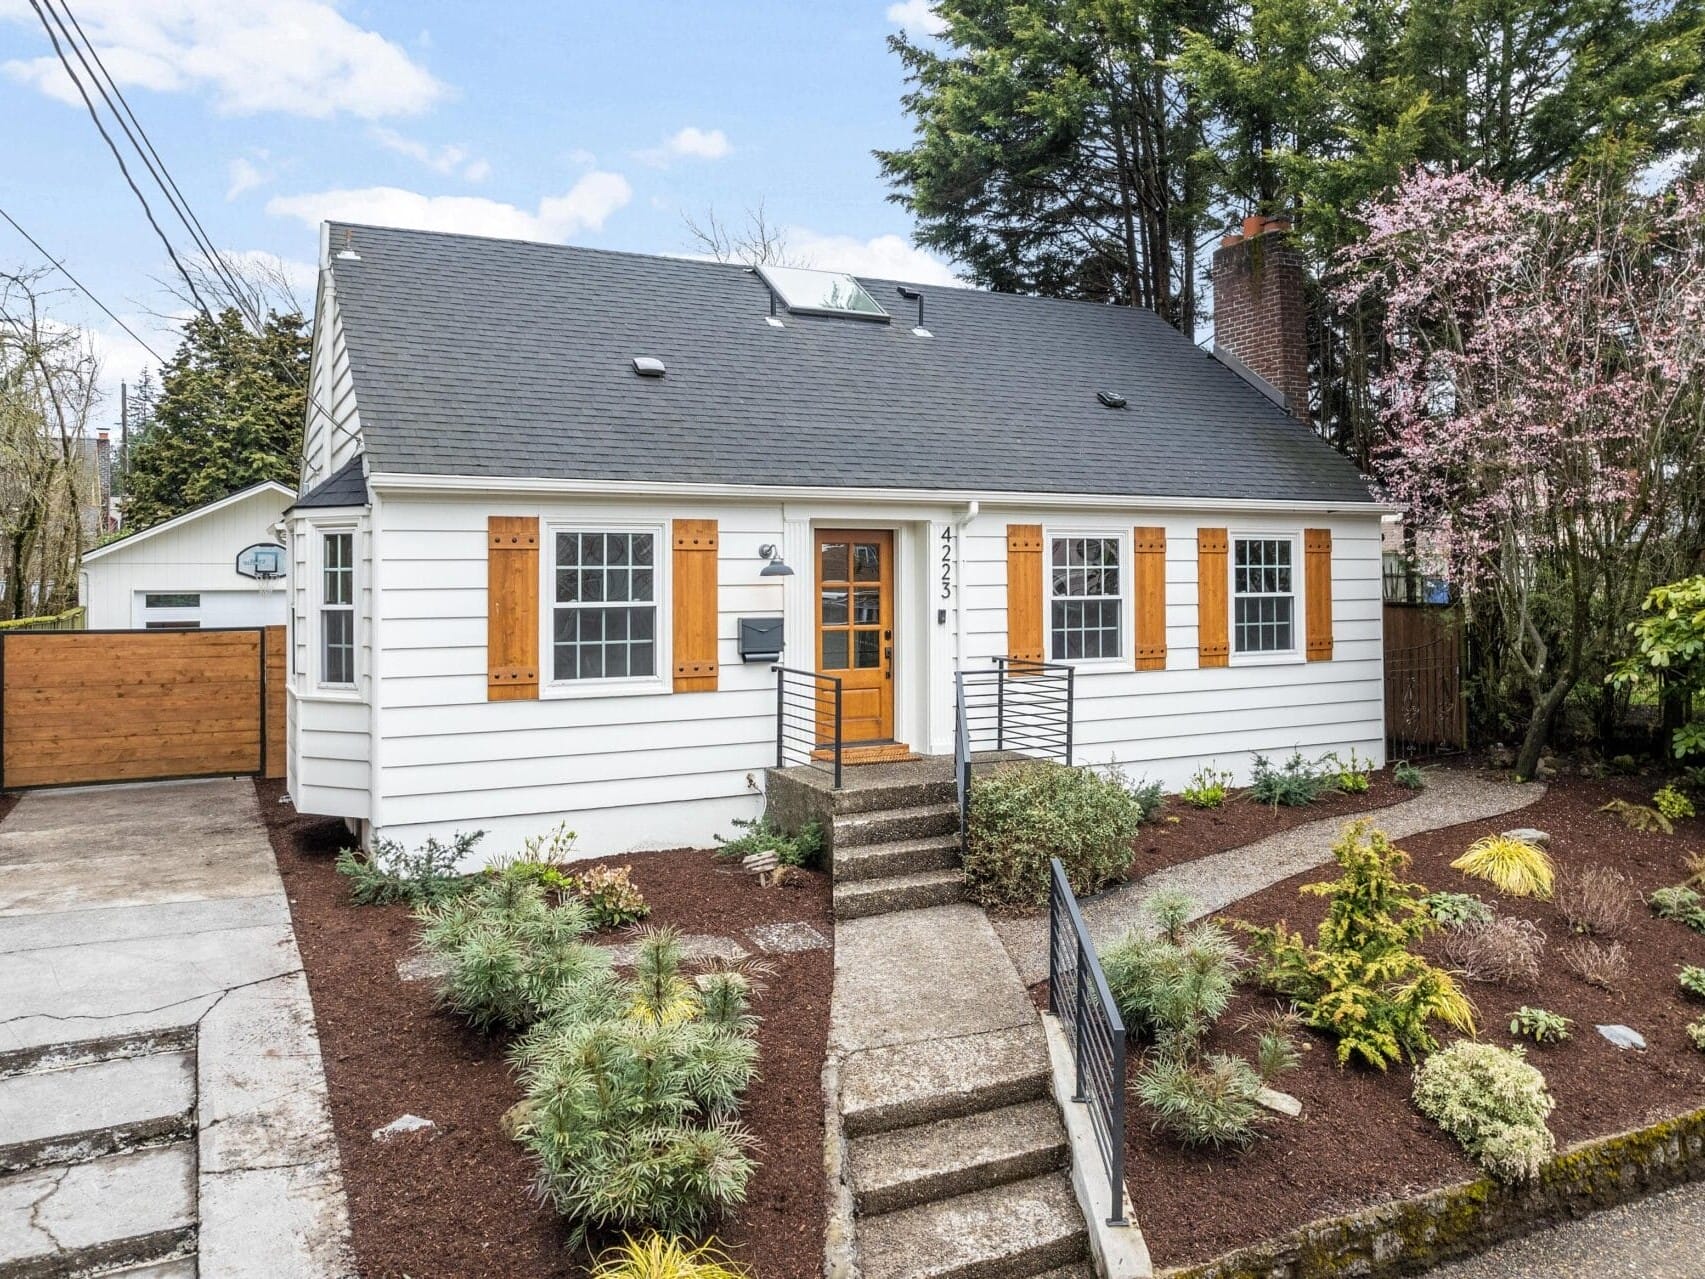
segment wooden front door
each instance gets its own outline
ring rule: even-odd
[[[868,530],[817,530],[815,544],[817,640],[816,667],[819,672],[842,680],[842,743],[892,742],[894,730],[893,664],[894,646],[893,587],[894,569],[892,531]],[[819,741],[833,741],[832,707],[819,706]]]

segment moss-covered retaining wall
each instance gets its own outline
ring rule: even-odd
[[[1347,1216],[1318,1220],[1290,1233],[1202,1263],[1164,1271],[1162,1279],[1334,1279],[1343,1276],[1371,1279],[1416,1273],[1450,1258],[1471,1253],[1546,1224],[1625,1202],[1695,1179],[1705,1179],[1705,1108],[1643,1128],[1579,1144],[1555,1156],[1532,1183],[1509,1187],[1488,1178],[1450,1186],[1409,1199],[1385,1203]]]

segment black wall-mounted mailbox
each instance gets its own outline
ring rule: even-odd
[[[759,618],[740,618],[738,622],[738,640],[740,657],[743,662],[773,662],[780,659],[783,649],[783,619],[779,617],[763,617]]]

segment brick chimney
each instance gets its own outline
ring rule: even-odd
[[[1279,394],[1290,413],[1306,421],[1309,417],[1309,388],[1303,256],[1290,240],[1290,222],[1281,218],[1255,216],[1244,218],[1241,231],[1226,235],[1213,254],[1215,353],[1242,373],[1253,374]]]

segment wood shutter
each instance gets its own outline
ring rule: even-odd
[[[716,690],[718,686],[718,525],[716,520],[676,519],[672,527],[673,690],[678,693]]]
[[[1309,661],[1331,660],[1333,653],[1332,574],[1332,537],[1330,529],[1305,529],[1304,534],[1304,571],[1306,594],[1305,620],[1306,630],[1306,656]]]
[[[1229,665],[1228,586],[1228,545],[1227,530],[1223,528],[1199,528],[1197,532],[1198,574],[1198,664],[1202,667],[1223,667]]]
[[[488,518],[488,700],[533,700],[539,697],[539,521],[537,517],[492,516]]]
[[[1044,661],[1043,590],[1043,531],[1041,525],[1008,524],[1007,529],[1007,642],[1009,657],[1038,663]]]
[[[1133,539],[1133,569],[1135,617],[1135,669],[1140,670],[1164,670],[1166,666],[1166,535],[1163,527],[1135,527]]]

